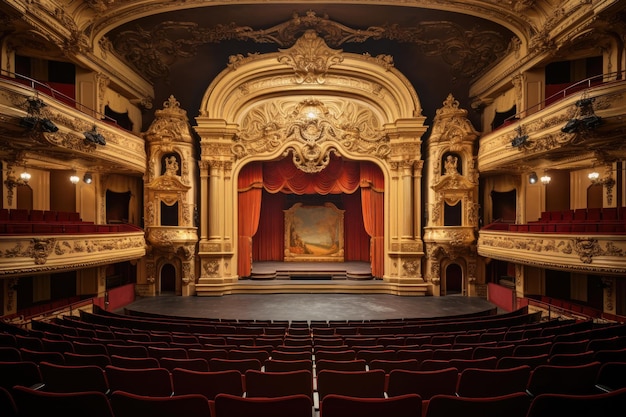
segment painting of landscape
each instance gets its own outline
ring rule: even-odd
[[[344,211],[338,209],[333,203],[327,203],[322,206],[307,206],[297,203],[288,210],[285,210],[285,261],[317,261],[321,262],[334,261],[342,262],[344,258],[344,228],[343,221]]]

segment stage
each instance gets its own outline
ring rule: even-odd
[[[294,294],[299,293],[316,294],[383,294],[413,296],[421,296],[432,295],[432,283],[427,283],[422,280],[398,280],[392,281],[373,277],[370,263],[366,262],[253,262],[250,277],[240,278],[235,281],[216,281],[206,280],[195,285],[196,296],[219,296],[237,294]]]
[[[281,280],[373,280],[371,272],[371,264],[367,262],[253,262],[250,279],[255,280],[272,280],[276,279]]]

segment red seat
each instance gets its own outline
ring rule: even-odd
[[[476,369],[472,368],[463,370],[459,377],[457,388],[457,395],[464,397],[489,397],[505,395],[525,391],[530,376],[531,368],[526,365],[507,369]]]
[[[393,370],[389,375],[387,393],[389,397],[402,395],[412,393],[418,394],[423,400],[427,400],[437,394],[445,394],[454,395],[456,391],[458,376],[458,371],[455,367],[446,369],[433,371],[417,371]]]
[[[527,390],[531,395],[535,396],[546,393],[571,394],[583,395],[590,394],[597,392],[595,385],[597,375],[601,365],[598,361],[593,363],[576,366],[565,366],[543,365],[537,366],[533,371],[529,379]]]
[[[257,397],[279,397],[300,394],[308,395],[313,405],[313,381],[312,372],[308,370],[302,370],[286,372],[263,372],[255,370],[250,370],[245,373],[246,397],[250,398]]]
[[[478,398],[460,397],[453,395],[436,395],[432,397],[428,403],[425,416],[428,417],[446,417],[455,416],[474,417],[495,416],[518,417],[525,417],[530,405],[530,401],[527,394],[521,392],[502,396],[494,397]]]
[[[225,394],[220,394],[216,396],[214,405],[215,411],[215,416],[244,416],[267,417],[311,417],[313,410],[310,399],[305,395],[297,395],[275,398],[246,398]]]
[[[208,366],[208,362],[206,359],[198,358],[194,358],[190,359],[186,358],[177,358],[163,357],[158,360],[160,367],[168,369],[171,372],[173,369],[178,368],[186,369],[190,370],[208,372],[209,370]]]
[[[95,391],[107,394],[109,387],[105,372],[102,368],[94,365],[76,366],[60,365],[43,362],[39,365],[45,387],[45,391],[52,392],[74,392]]]
[[[169,371],[163,368],[127,369],[111,365],[105,368],[106,375],[112,392],[119,390],[140,395],[159,396],[171,396],[173,391],[171,378]]]
[[[208,399],[201,395],[197,394],[191,394],[171,396],[163,396],[159,397],[139,395],[120,391],[111,393],[110,402],[115,417],[126,417],[149,416],[159,417],[170,416],[201,417],[207,417],[211,415],[211,409]]]
[[[189,394],[200,394],[210,400],[214,400],[217,395],[221,393],[230,394],[236,396],[243,396],[244,391],[241,373],[235,370],[212,372],[201,372],[178,368],[171,370],[174,391],[174,395]]]
[[[608,417],[621,417],[626,415],[626,388],[606,393],[599,393],[587,395],[545,394],[541,394],[534,398],[528,410],[527,417],[553,417],[556,411],[560,415],[566,416],[587,417],[595,417],[599,416]]]
[[[416,394],[409,394],[388,398],[358,398],[340,395],[328,394],[320,404],[320,417],[345,417],[349,416],[370,417],[392,416],[395,417],[418,417],[422,415],[422,399]]]
[[[20,417],[36,417],[48,415],[55,412],[59,412],[66,417],[82,417],[86,416],[95,417],[114,417],[108,398],[104,393],[95,391],[87,392],[55,393],[38,390],[22,386],[15,386],[12,392]]]
[[[365,398],[383,398],[385,387],[385,372],[381,370],[361,371],[350,371],[322,370],[317,373],[317,387],[320,403],[327,394],[334,394]]]

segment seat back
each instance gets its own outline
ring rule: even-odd
[[[45,391],[52,392],[74,392],[95,391],[104,393],[108,393],[109,387],[105,372],[101,367],[93,365],[76,366],[61,365],[43,362],[39,365],[45,387]]]
[[[348,416],[371,417],[391,416],[396,417],[419,417],[422,413],[422,399],[416,394],[407,394],[400,396],[388,398],[358,398],[332,394],[328,394],[320,404],[320,415],[327,417],[344,417]]]
[[[191,394],[163,397],[144,396],[120,391],[111,393],[110,402],[115,417],[159,416],[207,417],[211,415],[209,401],[204,396],[197,394]]]
[[[307,370],[313,373],[313,361],[309,359],[307,360],[280,360],[268,359],[264,364],[266,372],[285,372],[301,370]]]
[[[601,365],[599,362],[593,362],[589,364],[574,366],[541,365],[535,368],[531,374],[527,388],[528,392],[534,396],[546,393],[571,394],[585,395],[597,392],[595,385],[597,375]]]
[[[209,361],[209,371],[218,371],[235,370],[239,371],[243,376],[246,371],[252,369],[257,370],[261,370],[262,366],[261,362],[257,359],[242,359],[238,360],[232,359],[222,359],[214,358]]]
[[[319,375],[319,373],[324,370],[349,371],[366,371],[366,364],[365,360],[360,360],[350,360],[346,361],[334,360],[316,360],[316,371]]]
[[[309,397],[305,395],[297,395],[275,398],[246,398],[225,394],[220,394],[216,396],[214,405],[216,416],[244,416],[267,417],[311,417],[313,410],[313,406]]]
[[[423,400],[427,400],[437,394],[443,394],[454,395],[456,391],[458,376],[458,370],[455,368],[447,368],[442,370],[430,371],[417,371],[393,370],[389,375],[387,393],[389,397],[397,396],[412,393],[418,394]]]
[[[385,372],[381,370],[361,371],[344,371],[330,370],[326,369],[318,372],[317,377],[317,388],[320,402],[327,394],[334,394],[365,398],[369,397],[374,398],[380,398],[384,397],[385,385]]]
[[[263,372],[255,370],[250,370],[245,373],[246,397],[276,397],[300,394],[307,395],[313,402],[313,383],[312,372],[308,370],[304,370],[285,372]]]
[[[163,358],[159,359],[159,366],[163,368],[167,369],[171,372],[175,368],[181,368],[191,370],[209,372],[208,361],[201,358],[184,359],[163,357]]]
[[[60,412],[65,417],[82,417],[86,416],[95,417],[114,417],[113,412],[110,405],[108,397],[102,392],[84,392],[56,393],[33,389],[22,386],[17,386],[13,388],[13,395],[20,417],[38,417],[48,415],[52,412]]]
[[[111,392],[119,390],[139,395],[160,396],[170,396],[173,391],[171,377],[169,371],[163,368],[127,369],[110,365],[105,368],[105,370]]]
[[[171,372],[174,391],[174,395],[189,394],[200,394],[213,401],[217,395],[221,393],[230,394],[236,396],[242,396],[244,392],[241,373],[237,370],[233,370],[213,372],[201,372],[179,368],[175,368]]]
[[[426,417],[448,417],[452,416],[475,417],[497,416],[516,417],[525,417],[530,405],[530,400],[527,394],[521,392],[497,397],[475,398],[461,397],[453,395],[436,395],[431,398],[427,406]]]
[[[472,368],[463,370],[459,376],[457,387],[457,395],[464,397],[489,397],[498,396],[520,392],[525,392],[530,375],[531,369],[528,365],[523,365],[515,368],[503,369],[474,369]]]
[[[608,417],[618,417],[626,415],[626,387],[612,392],[586,395],[550,394],[541,394],[533,399],[528,411],[527,417],[553,417],[557,411],[559,415],[567,416],[586,417],[595,417],[599,416]]]
[[[149,357],[128,357],[116,355],[111,355],[110,357],[111,365],[122,368],[131,369],[135,369],[156,368],[160,367],[158,359]]]
[[[26,361],[17,361],[15,362],[0,362],[0,387],[10,390],[16,385],[20,385],[28,387],[43,383],[42,376],[39,367],[37,363]]]

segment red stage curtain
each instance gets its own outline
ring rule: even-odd
[[[373,164],[368,162],[362,162],[360,166],[361,188],[363,218],[365,229],[371,239],[370,247],[372,270],[372,275],[379,278],[383,276],[384,270],[384,228],[383,224],[384,218],[383,208],[384,198],[384,178],[379,168]]]
[[[263,165],[259,162],[255,162],[245,166],[241,171],[238,178],[238,205],[239,209],[238,218],[238,231],[239,235],[238,244],[238,274],[242,277],[250,276],[252,263],[252,236],[254,236],[258,229],[261,207],[263,179]]]
[[[284,193],[269,194],[264,190],[262,199],[259,225],[257,232],[253,238],[253,261],[283,261],[284,257],[284,214],[283,212],[285,197]]]
[[[265,163],[263,171],[263,183],[266,190],[271,193],[281,192],[299,194],[319,194],[323,195],[344,193],[351,194],[359,187],[360,177],[359,162],[346,161],[338,157],[332,157],[328,166],[318,173],[306,173],[300,170],[295,166],[289,157],[278,161]]]
[[[344,223],[344,259],[347,261],[358,261],[371,262],[370,257],[370,239],[364,227],[361,205],[361,194],[360,189],[351,194],[342,194],[342,202],[345,210]]]

